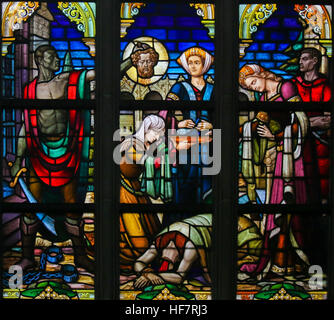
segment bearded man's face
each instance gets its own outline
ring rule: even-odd
[[[142,78],[150,78],[153,76],[154,72],[154,65],[155,65],[151,58],[150,53],[146,53],[144,54],[140,54],[140,57],[137,64],[137,69],[138,75]]]

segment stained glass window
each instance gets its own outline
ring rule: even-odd
[[[240,52],[239,71],[239,96],[241,101],[273,101],[280,102],[284,101],[301,102],[325,102],[331,100],[330,75],[330,69],[332,53],[332,40],[331,29],[332,7],[328,5],[286,4],[244,4],[239,6],[240,23],[239,28],[239,48]]]
[[[49,3],[29,2],[25,3],[19,2],[2,2],[3,37],[2,44],[3,66],[2,81],[2,97],[9,98],[40,99],[91,99],[94,93],[94,85],[90,82],[95,79],[95,7],[94,3],[69,2]],[[60,85],[57,91],[52,90],[51,86],[56,80]],[[49,74],[44,70],[45,59],[50,66]],[[45,83],[51,79],[51,83]]]
[[[316,217],[308,214],[282,214],[278,213],[268,214],[251,213],[239,216],[238,223],[238,252],[237,259],[238,270],[237,299],[258,300],[285,300],[289,299],[298,300],[322,300],[327,298],[327,282],[328,262],[327,255],[329,235],[329,217],[325,215]]]
[[[160,228],[166,214],[152,213],[122,213],[120,217],[121,225],[120,258],[121,277],[120,282],[120,298],[126,300],[206,300],[211,299],[211,284],[209,258],[211,252],[212,222],[212,213],[207,213],[198,214],[182,220],[179,216],[169,212],[170,217],[176,222],[169,223],[167,227]]]
[[[178,110],[146,111],[139,110],[135,111],[121,111],[120,120],[120,128],[123,142],[119,145],[122,157],[120,169],[121,173],[120,203],[150,203],[171,204],[212,203],[212,176],[205,176],[205,168],[213,165],[209,163],[210,153],[210,145],[212,141],[212,125],[208,110],[194,111]],[[188,123],[196,124],[194,128],[187,127]]]
[[[209,100],[213,99],[213,93],[214,71],[213,67],[214,59],[214,5],[197,3],[188,4],[128,3],[122,3],[121,10],[121,98],[131,100]]]
[[[332,38],[331,29],[332,5],[272,3],[268,4],[239,4],[239,50],[238,97],[239,103],[238,118],[238,211],[237,260],[237,299],[258,300],[326,300],[329,292],[327,278],[330,271],[328,255],[329,233],[332,219],[329,207],[331,200],[330,153],[332,107],[327,103],[331,101],[332,61]],[[281,102],[282,107],[275,107],[272,101]],[[287,106],[286,102],[297,102]]]
[[[23,110],[19,109],[3,109],[2,125],[5,133],[3,139],[3,170],[2,175],[3,201],[10,203],[20,203],[28,201],[32,203],[36,200],[40,203],[85,203],[94,190],[94,111],[90,110],[38,109]],[[23,186],[27,182],[35,200],[30,199]],[[59,132],[55,133],[51,131],[53,126],[56,126]],[[95,201],[93,196],[90,202]]]
[[[208,256],[211,250],[212,216],[210,207],[213,203],[212,176],[205,174],[205,169],[213,165],[209,160],[212,154],[214,83],[215,78],[214,67],[215,47],[214,43],[215,13],[215,4],[197,3],[121,3],[120,72],[120,93],[121,105],[119,122],[120,136],[119,152],[120,156],[120,203],[122,210],[120,217],[120,298],[126,300],[137,299],[160,300],[170,296],[179,299],[211,299],[211,281],[208,262]],[[152,108],[152,101],[167,100],[166,104]],[[199,209],[195,206],[210,206],[207,211]],[[153,205],[160,207],[152,212]],[[183,107],[186,100],[188,109]]]
[[[0,114],[1,185],[0,196],[0,299],[96,299],[137,300],[115,305],[137,307],[136,301],[167,300],[200,300],[198,306],[210,311],[204,300],[324,300],[334,298],[334,259],[330,253],[333,241],[331,145],[332,86],[332,16],[333,0],[324,0],[317,3],[251,3],[229,0],[201,2],[168,1],[122,2],[114,0],[100,0],[95,2],[1,1]]]
[[[1,79],[1,96],[4,103],[1,112],[2,187],[1,196],[2,203],[1,212],[3,253],[2,260],[2,293],[4,298],[94,299],[95,279],[94,251],[95,228],[94,195],[95,191],[94,169],[95,109],[95,24],[96,8],[94,2],[2,2]],[[68,100],[77,100],[71,105]],[[15,278],[16,273],[23,277]]]
[[[239,150],[239,203],[266,204],[327,204],[329,199],[329,147],[331,112],[304,112],[300,111],[290,112],[279,112],[251,111],[240,113],[240,122],[239,135],[240,139]]]
[[[52,218],[48,212],[43,221],[49,222],[54,219],[56,235],[39,222],[31,224],[26,222],[34,220],[35,215],[43,215],[38,212],[31,212],[23,215],[19,213],[3,213],[1,218],[3,238],[2,244],[3,248],[2,267],[3,272],[2,279],[3,298],[32,299],[72,299],[89,300],[94,299],[94,290],[95,282],[93,272],[93,265],[89,266],[94,255],[94,213],[58,214]],[[74,222],[81,216],[82,225],[73,225],[67,222],[70,215]]]

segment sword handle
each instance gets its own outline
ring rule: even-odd
[[[14,180],[9,183],[9,186],[12,188],[14,188],[16,185],[21,174],[27,172],[27,168],[21,168],[17,173],[15,177],[14,176]],[[8,166],[11,167],[13,166],[13,162],[8,162]]]

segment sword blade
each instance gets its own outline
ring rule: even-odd
[[[38,218],[49,231],[53,234],[57,236],[57,233],[55,229],[55,220],[51,217],[44,213],[37,212],[36,215]],[[29,202],[32,203],[38,203],[24,181],[23,178],[19,178],[18,180],[21,187]]]

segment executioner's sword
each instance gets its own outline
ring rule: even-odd
[[[21,168],[16,175],[13,181],[10,182],[9,185],[12,188],[14,188],[18,181],[25,195],[30,203],[38,203],[38,202],[33,195],[26,184],[22,177],[20,177],[21,173],[27,172],[27,168]],[[44,213],[43,213],[37,212],[39,213],[35,213],[37,217],[50,232],[56,236],[57,236],[57,233],[55,229],[55,220],[51,217]],[[7,166],[12,167],[13,163],[9,162]]]

